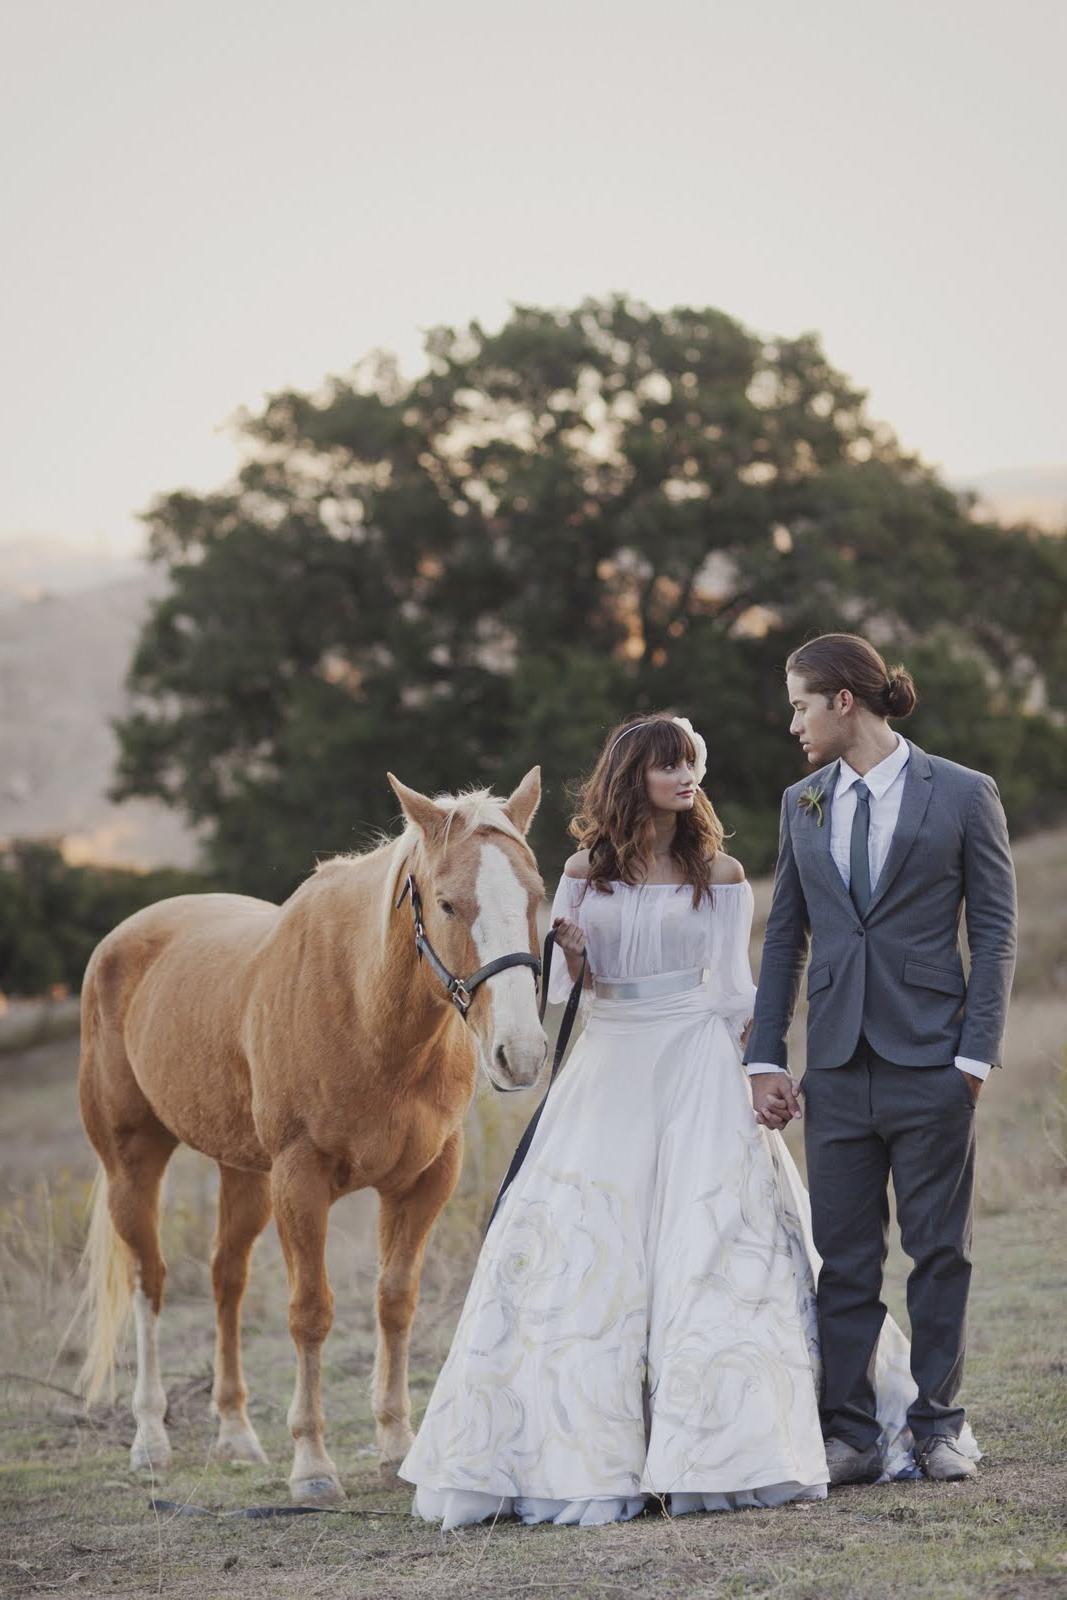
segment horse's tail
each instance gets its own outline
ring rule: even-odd
[[[85,1283],[72,1321],[83,1321],[87,1331],[85,1359],[79,1377],[79,1385],[88,1405],[99,1397],[106,1385],[111,1400],[115,1395],[115,1349],[129,1312],[131,1296],[130,1252],[114,1228],[109,1211],[107,1178],[104,1168],[100,1164],[93,1184],[90,1198],[92,1210],[88,1235],[82,1258]]]

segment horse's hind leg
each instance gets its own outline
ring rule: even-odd
[[[166,1398],[160,1371],[157,1330],[166,1270],[160,1247],[159,1228],[159,1194],[165,1167],[178,1142],[150,1112],[135,1129],[124,1129],[116,1137],[112,1160],[105,1163],[108,1175],[108,1203],[113,1226],[132,1254],[133,1270],[132,1307],[135,1327],[137,1370],[132,1407],[137,1429],[130,1456],[132,1469],[160,1471],[170,1460],[170,1447],[165,1428]]]
[[[137,1374],[132,1405],[137,1429],[131,1452],[131,1466],[158,1470],[171,1456],[165,1428],[166,1398],[160,1375],[157,1330],[166,1272],[159,1237],[159,1199],[164,1169],[179,1141],[157,1117],[133,1074],[120,1025],[121,954],[97,948],[87,967],[82,992],[82,1023],[79,1095],[85,1129],[100,1158],[106,1182],[98,1191],[87,1254],[89,1262],[88,1303],[96,1311],[83,1375],[90,1400],[113,1371],[115,1341],[124,1313],[129,1283],[136,1331]]]
[[[401,1463],[412,1442],[408,1365],[411,1326],[415,1312],[422,1261],[431,1227],[455,1187],[462,1161],[462,1135],[459,1130],[448,1139],[435,1160],[403,1195],[380,1194],[379,1226],[378,1341],[372,1388],[381,1471],[388,1476]]]
[[[220,1164],[218,1224],[212,1266],[217,1322],[216,1358],[212,1402],[220,1423],[215,1452],[221,1459],[233,1462],[265,1464],[267,1459],[246,1412],[247,1392],[243,1377],[240,1340],[241,1304],[247,1283],[250,1251],[271,1216],[270,1180],[267,1174],[243,1171]]]

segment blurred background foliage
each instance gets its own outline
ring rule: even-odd
[[[170,868],[148,871],[95,866],[72,866],[64,858],[60,842],[19,840],[0,851],[0,992],[32,996],[79,990],[87,960],[97,942],[119,922],[143,906],[166,897],[213,887],[205,876]]]
[[[733,835],[730,847],[755,875],[773,864],[780,790],[803,772],[789,725],[782,672],[787,653],[810,635],[837,629],[861,632],[916,676],[921,706],[904,730],[924,747],[995,774],[1016,833],[1052,821],[1067,808],[1067,539],[975,521],[972,508],[866,413],[864,396],[827,362],[817,338],[762,339],[716,309],[653,310],[621,297],[564,310],[517,307],[502,330],[437,328],[426,337],[427,371],[411,382],[380,352],[314,394],[287,390],[240,419],[246,457],[236,480],[214,494],[167,493],[146,514],[152,558],[167,568],[170,589],[149,616],[131,666],[113,797],[158,796],[208,830],[206,870],[222,886],[282,900],[323,855],[359,848],[399,818],[385,769],[427,793],[484,783],[505,794],[538,761],[547,790],[532,839],[548,880],[568,853],[569,785],[589,768],[608,726],[627,713],[666,707],[690,716],[710,744],[706,788]]]

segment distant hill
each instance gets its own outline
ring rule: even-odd
[[[46,596],[73,593],[145,574],[145,559],[132,549],[117,551],[103,538],[93,542],[67,540],[60,537],[38,534],[0,536],[0,611],[30,600],[38,600]]]
[[[165,586],[165,576],[138,564],[131,576],[94,583],[91,563],[79,581],[74,564],[53,575],[53,585],[67,584],[72,592],[50,594],[43,584],[36,600],[19,599],[7,585],[11,569],[5,569],[5,602],[0,609],[0,838],[65,836],[69,859],[140,865],[193,865],[196,840],[176,816],[158,802],[134,801],[117,807],[105,798],[117,754],[109,720],[123,709],[123,680],[149,603]],[[41,561],[38,575],[48,579],[47,561]]]

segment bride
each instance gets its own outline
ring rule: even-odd
[[[688,721],[665,713],[628,720],[607,740],[569,829],[583,848],[567,861],[551,912],[565,960],[552,970],[549,999],[562,1002],[588,956],[584,1030],[550,1094],[532,1143],[489,1228],[450,1350],[399,1476],[415,1484],[413,1514],[453,1527],[498,1516],[587,1525],[633,1518],[653,1496],[675,1515],[825,1498],[829,1476],[818,1414],[819,1371],[814,1288],[819,1262],[812,1245],[807,1194],[780,1134],[757,1124],[739,1049],[755,995],[747,953],[754,898],[740,864],[721,851],[724,830],[702,789],[707,747]],[[912,1475],[906,1408],[915,1394],[904,1336],[887,1317],[878,1346],[876,1380],[884,1476]]]

